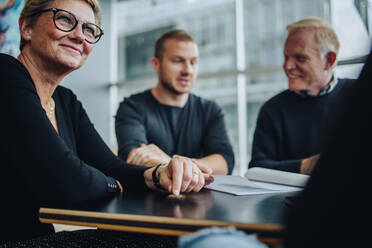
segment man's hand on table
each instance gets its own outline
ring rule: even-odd
[[[300,173],[302,174],[306,174],[310,175],[314,168],[318,160],[319,160],[320,154],[317,154],[302,160],[300,168]]]
[[[157,146],[154,144],[145,145],[147,144],[141,144],[139,148],[136,148],[132,150],[131,151],[128,155],[126,162],[130,164],[139,165],[152,166],[156,166],[161,163],[167,163],[169,162],[171,158]]]

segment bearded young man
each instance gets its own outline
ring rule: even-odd
[[[154,56],[151,61],[153,69],[157,72],[158,80],[157,85],[153,88],[126,98],[120,105],[116,117],[116,135],[119,149],[118,156],[130,164],[154,166],[163,163],[168,163],[171,157],[176,155],[189,158],[203,170],[215,174],[231,174],[234,164],[234,154],[228,138],[224,121],[224,116],[220,107],[215,103],[190,93],[197,76],[199,54],[197,44],[189,34],[182,30],[172,30],[162,35],[156,42]]]

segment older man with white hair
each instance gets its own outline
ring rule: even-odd
[[[284,48],[284,59],[283,68],[288,79],[288,89],[271,98],[262,106],[258,118],[253,142],[252,159],[248,167],[257,166],[305,174],[310,174],[318,159],[321,151],[322,136],[331,117],[337,110],[340,100],[354,80],[348,79],[337,79],[334,73],[339,47],[339,42],[336,33],[328,23],[318,18],[308,18],[293,23],[287,26],[288,33]]]

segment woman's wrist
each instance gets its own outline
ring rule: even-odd
[[[161,168],[160,167],[167,165],[166,163],[160,163],[160,164],[156,166],[152,173],[152,180],[156,188],[160,190],[165,190],[160,183],[160,179],[159,181],[160,176],[160,172],[157,171]]]
[[[144,176],[146,185],[150,188],[153,189],[164,190],[160,183],[160,168],[163,167],[168,166],[168,163],[161,163],[156,166],[152,167],[144,172]]]

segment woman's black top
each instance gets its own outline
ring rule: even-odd
[[[54,206],[60,207],[83,203],[89,201],[113,195],[120,191],[115,179],[121,183],[125,191],[132,190],[146,190],[143,173],[148,167],[140,167],[126,164],[115,156],[101,138],[90,121],[83,107],[71,90],[58,86],[53,95],[59,132],[58,134],[49,120],[42,106],[33,81],[27,69],[17,59],[0,53],[1,98],[1,140],[0,159],[1,182],[0,186],[2,207],[0,219],[5,230],[0,236],[0,240],[20,240],[48,234],[54,231],[52,225],[40,223],[38,219],[39,208]]]

